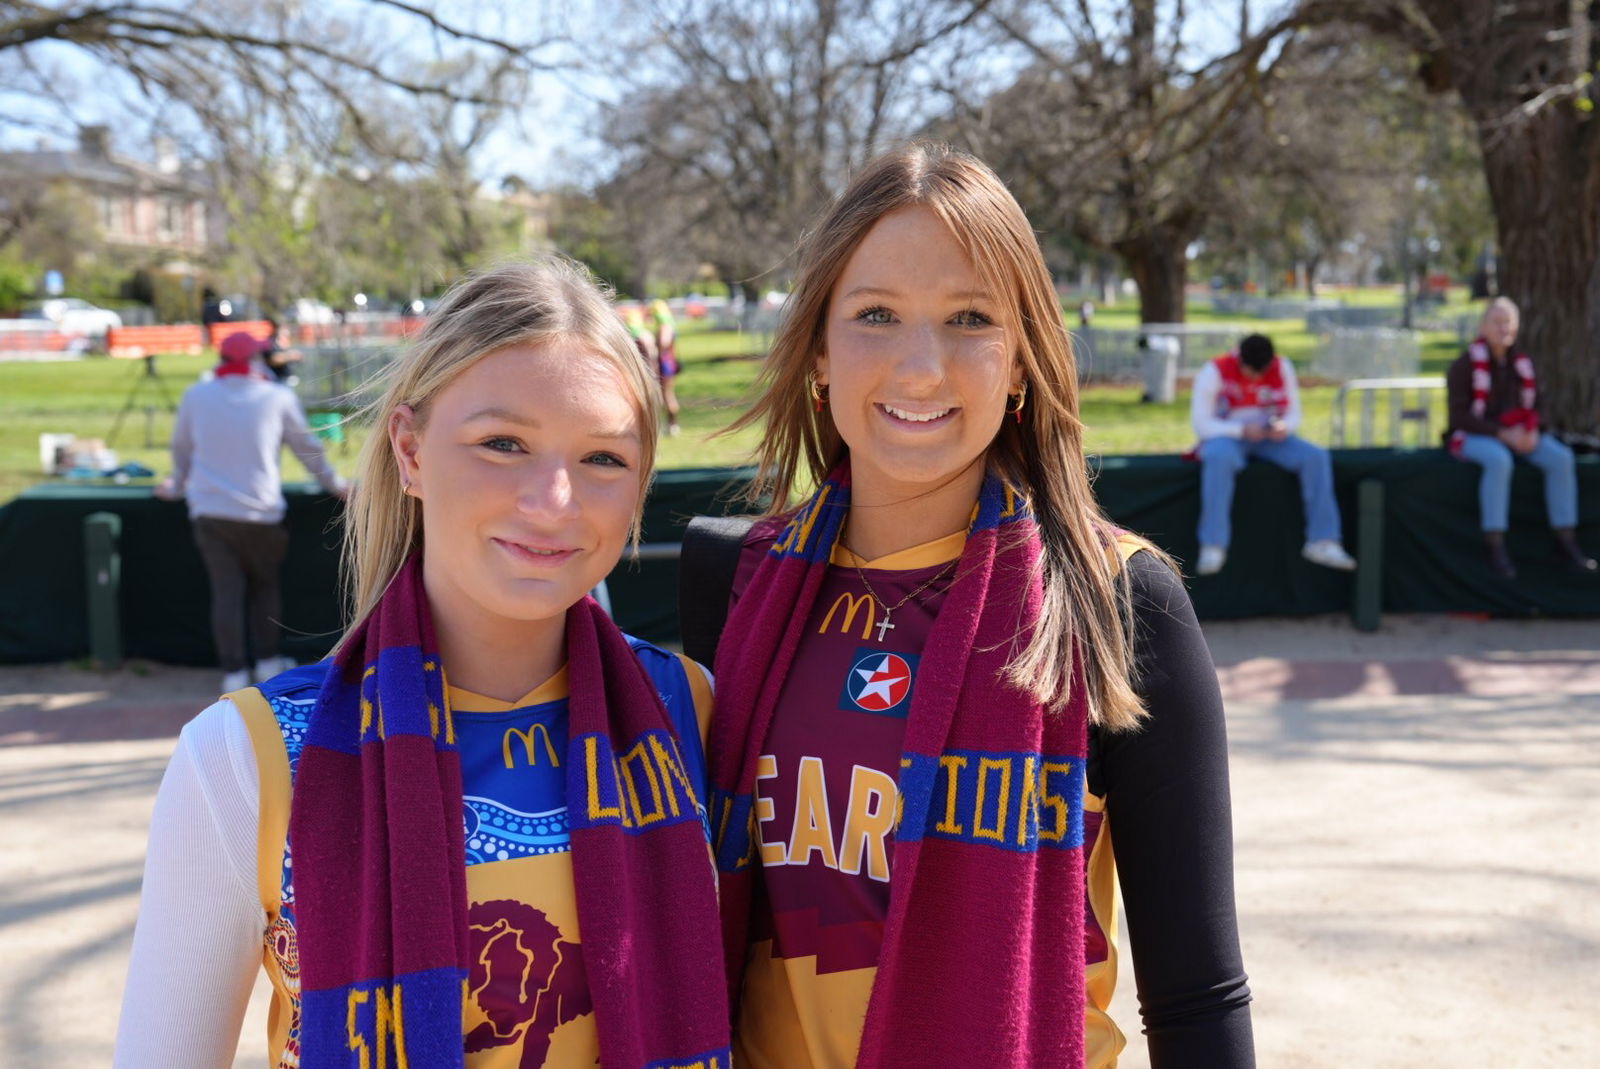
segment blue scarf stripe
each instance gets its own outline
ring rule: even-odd
[[[1025,498],[1008,487],[999,479],[991,475],[985,478],[980,492],[976,517],[972,527],[973,532],[998,528],[1004,525],[1024,520],[1033,520],[1033,515]]]
[[[679,1059],[669,1059],[650,1062],[644,1069],[731,1069],[732,1061],[731,1048],[725,1047]]]
[[[444,967],[406,974],[390,980],[359,983],[337,988],[303,992],[303,1065],[314,1066],[384,1069],[399,1065],[399,1047],[403,1042],[407,1065],[462,1069],[465,1056],[459,1033],[451,1034],[427,1027],[428,1023],[461,1017],[466,970]]]
[[[408,734],[431,737],[440,748],[455,748],[444,694],[442,674],[437,656],[425,655],[418,646],[391,646],[381,650],[375,666],[368,666],[362,679],[361,736],[363,743],[391,736]],[[379,692],[386,697],[381,705],[376,701]]]
[[[329,667],[318,696],[319,715],[312,718],[305,744],[356,756],[364,743],[380,741],[391,735],[411,734],[432,738],[439,749],[456,750],[450,711],[445,697],[443,675],[436,657],[425,657],[417,646],[384,648],[376,664],[366,666],[358,683],[347,682],[338,666]],[[377,699],[380,692],[388,697],[383,703]]]
[[[735,872],[750,865],[754,855],[751,833],[751,816],[753,809],[753,799],[751,794],[734,794],[712,787],[710,818],[718,870],[724,872]]]
[[[651,730],[641,733],[624,753],[617,756],[608,737],[601,733],[580,734],[569,739],[567,752],[568,820],[573,830],[615,825],[636,834],[692,820],[706,826],[695,790],[674,738],[668,731]]]
[[[795,515],[769,551],[772,556],[798,558],[812,564],[826,564],[849,511],[850,492],[848,487],[835,480],[827,480],[812,499]]]
[[[937,759],[922,755],[902,757],[902,793],[920,800],[914,804],[908,800],[896,836],[897,841],[913,841],[927,836],[1030,854],[1044,848],[1071,850],[1083,844],[1083,789],[1085,762],[1083,758],[1046,756],[1035,753],[950,750]]]

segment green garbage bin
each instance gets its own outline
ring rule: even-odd
[[[317,411],[308,414],[308,421],[311,428],[323,441],[331,443],[343,443],[346,438],[343,423],[344,417],[342,413],[331,411]]]

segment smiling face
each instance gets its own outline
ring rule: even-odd
[[[883,503],[909,500],[957,483],[974,498],[983,473],[981,459],[1000,428],[1008,393],[1015,393],[1022,378],[1010,295],[992,293],[948,227],[928,207],[914,206],[888,213],[873,226],[847,261],[830,294],[824,334],[825,351],[816,360],[818,383],[828,386],[831,417],[850,452],[852,479],[860,499]]]
[[[557,339],[537,345],[513,346],[480,358],[435,395],[421,417],[404,405],[391,415],[388,434],[403,479],[421,502],[425,584],[438,626],[475,631],[563,621],[565,612],[610,571],[621,555],[642,493],[640,419],[635,399],[616,367],[579,342]]]

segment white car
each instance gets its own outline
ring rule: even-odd
[[[40,302],[37,306],[22,313],[22,318],[49,320],[63,333],[102,338],[110,328],[120,328],[123,324],[120,316],[116,312],[96,306],[80,298],[55,298]]]
[[[328,325],[334,323],[336,319],[335,311],[323,301],[307,298],[294,300],[289,308],[287,319],[297,324],[316,325]]]

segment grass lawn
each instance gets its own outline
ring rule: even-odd
[[[92,358],[58,363],[0,362],[0,503],[43,479],[38,459],[38,436],[51,431],[104,439],[144,370],[141,362]],[[686,324],[679,344],[683,371],[678,380],[684,434],[661,442],[660,466],[670,468],[737,465],[748,457],[755,433],[719,438],[711,437],[738,414],[760,368],[757,351],[765,338],[728,332],[711,332]],[[1181,452],[1193,444],[1184,390],[1175,404],[1141,404],[1137,387],[1104,386],[1085,390],[1082,407],[1090,453]],[[173,418],[147,383],[112,445],[122,461],[136,460],[162,475],[171,468],[166,446]],[[1221,320],[1273,335],[1280,350],[1303,365],[1317,341],[1301,321],[1215,317],[1204,301],[1195,303],[1188,314],[1193,322]],[[1335,386],[1307,382],[1302,391],[1305,416],[1302,434],[1314,442],[1329,443]],[[161,356],[157,362],[163,385],[173,400],[214,361],[210,357]],[[1459,351],[1454,331],[1423,332],[1423,373],[1439,375]],[[1098,310],[1095,324],[1106,327],[1136,327],[1137,307],[1132,300]],[[329,447],[339,470],[349,476],[366,429],[351,425],[346,443]],[[1383,292],[1398,303],[1396,290],[1333,294],[1360,303],[1378,303]],[[1456,297],[1439,315],[1446,320],[1478,310]],[[296,460],[287,457],[284,472],[291,481],[305,477]],[[151,446],[145,446],[145,406],[154,406]],[[1443,430],[1443,397],[1433,412],[1433,429]]]

